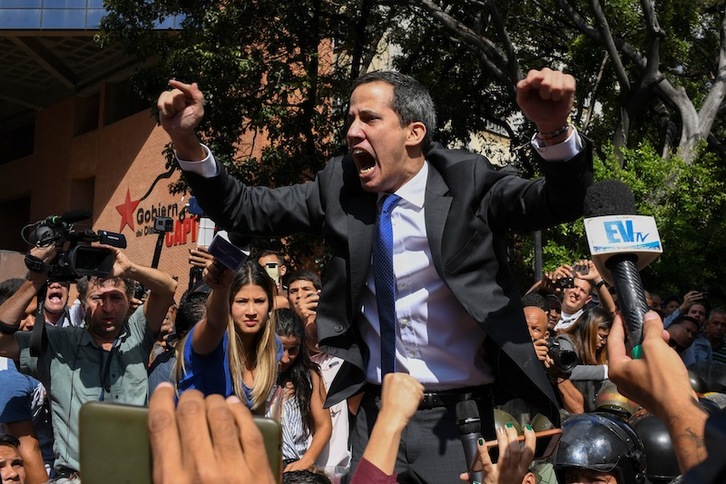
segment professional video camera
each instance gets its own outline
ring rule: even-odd
[[[92,230],[75,231],[73,223],[91,218],[91,212],[84,210],[73,210],[60,215],[49,216],[43,220],[26,225],[22,230],[21,235],[24,241],[32,245],[45,246],[53,244],[59,249],[57,256],[49,265],[48,274],[48,281],[73,282],[84,276],[107,277],[112,273],[116,255],[108,248],[89,245],[93,242],[97,242],[119,248],[127,248],[126,240],[123,234],[101,230],[96,233]],[[41,260],[26,257],[26,264],[30,269],[32,264],[42,264]]]

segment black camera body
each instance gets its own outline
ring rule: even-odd
[[[154,231],[157,233],[165,233],[173,231],[173,219],[169,217],[164,217],[158,216],[154,218]]]
[[[560,289],[562,290],[575,287],[574,282],[574,278],[572,277],[564,277],[557,279],[554,283],[555,287]]]
[[[548,355],[553,361],[555,370],[558,375],[568,376],[574,368],[578,364],[578,360],[576,352],[562,348],[558,339],[554,337],[546,338],[546,340],[548,351]]]
[[[112,273],[116,255],[110,249],[91,245],[92,241],[120,248],[127,248],[126,240],[123,234],[101,230],[96,233],[92,230],[75,231],[72,223],[90,218],[90,212],[84,211],[73,211],[60,216],[50,216],[43,220],[30,224],[23,229],[23,239],[30,244],[40,246],[55,245],[59,251],[54,260],[49,264],[48,275],[48,280],[52,282],[74,282],[78,279],[85,276],[107,277]],[[31,230],[30,235],[26,237],[26,230]]]

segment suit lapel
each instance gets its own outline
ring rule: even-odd
[[[360,296],[360,290],[364,285],[369,270],[375,224],[376,212],[375,195],[365,194],[359,197],[354,197],[350,199],[348,207],[347,226],[347,233],[350,267],[350,280],[351,302],[356,303]]]
[[[438,273],[444,278],[444,274],[442,260],[442,245],[444,230],[453,198],[448,195],[449,190],[441,175],[432,164],[430,164],[425,197],[425,216],[427,236],[434,263]]]

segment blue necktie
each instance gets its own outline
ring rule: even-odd
[[[401,199],[398,195],[385,195],[376,225],[376,232],[373,247],[373,268],[381,337],[381,379],[386,374],[395,371],[396,314],[395,304],[396,298],[396,280],[393,269],[393,234],[391,220],[391,212],[393,208]]]

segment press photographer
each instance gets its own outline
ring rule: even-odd
[[[570,373],[577,364],[577,356],[568,344],[563,349],[558,339],[551,337],[548,328],[548,317],[549,305],[543,296],[533,292],[525,295],[522,299],[524,314],[537,357],[541,361],[545,368],[558,397],[561,406],[571,413],[583,413],[584,404],[582,396],[569,380]]]
[[[49,389],[55,442],[55,479],[79,480],[78,445],[78,411],[85,401],[100,400],[140,405],[146,404],[148,397],[146,363],[176,289],[176,282],[169,274],[131,262],[119,248],[108,245],[90,245],[91,239],[104,237],[104,233],[74,232],[70,225],[73,221],[60,217],[45,220],[34,229],[35,243],[27,258],[29,270],[26,281],[17,292],[0,307],[0,355],[15,359],[20,370],[37,378]],[[79,297],[85,310],[85,326],[62,328],[50,326],[45,327],[39,356],[30,356],[30,333],[17,332],[20,320],[26,307],[44,288],[49,280],[66,279],[75,280],[77,276],[83,276],[82,292]],[[135,286],[133,280],[142,284],[150,291],[146,302],[129,317],[128,310]]]

